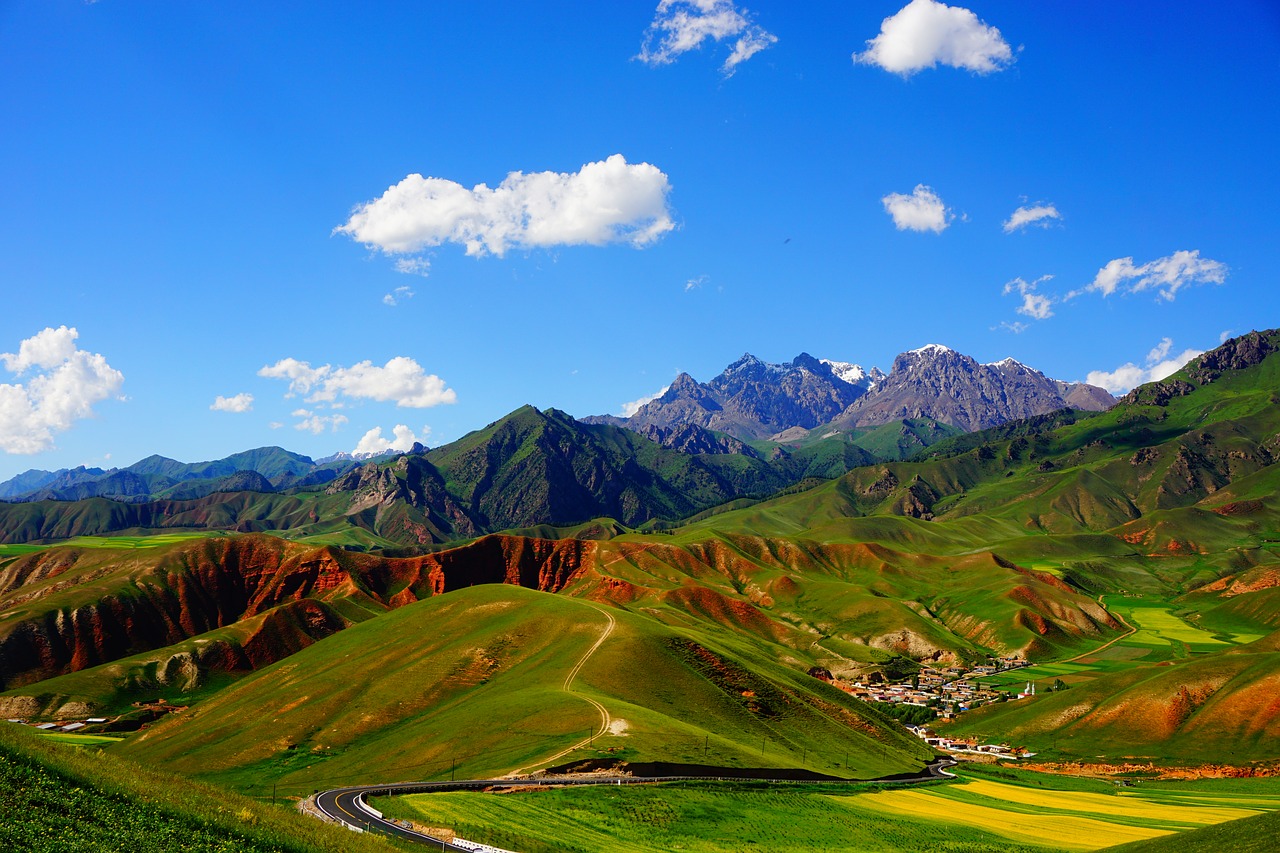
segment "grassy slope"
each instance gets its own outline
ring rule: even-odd
[[[19,727],[0,722],[0,830],[0,849],[33,853],[83,852],[158,853],[177,849],[223,853],[316,853],[335,850],[358,851],[388,850],[387,843],[358,837],[347,831],[295,813],[290,806],[271,806],[172,774],[162,773],[115,757],[52,744]]]
[[[686,850],[707,853],[747,849],[799,849],[808,851],[1031,850],[1095,850],[1122,840],[1174,835],[1280,806],[1280,793],[1270,780],[1216,780],[1209,782],[1155,783],[1121,791],[1107,781],[1032,773],[1009,768],[980,765],[962,768],[959,782],[906,788],[802,786],[780,791],[749,786],[693,785],[571,789],[513,794],[437,794],[377,800],[379,809],[429,825],[453,827],[461,836],[531,853],[556,850],[605,851]]]
[[[730,651],[713,648],[713,632],[701,634],[705,655],[652,619],[611,608],[618,626],[566,692],[564,680],[608,624],[603,613],[583,601],[506,586],[473,587],[414,604],[349,629],[245,679],[185,714],[172,717],[116,748],[126,755],[239,786],[270,778],[298,788],[341,780],[441,778],[456,760],[458,775],[473,777],[536,766],[600,730],[600,713],[584,696],[604,704],[618,723],[617,734],[597,735],[591,749],[580,749],[559,761],[593,758],[709,763],[743,767],[805,767],[830,773],[849,750],[850,772],[867,777],[919,767],[927,753],[909,734],[892,732],[857,702],[756,652],[747,671]]]

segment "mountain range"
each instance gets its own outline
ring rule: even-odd
[[[322,484],[273,492],[217,492],[186,501],[42,501],[0,504],[0,549],[0,716],[42,720],[104,717],[129,736],[110,751],[216,783],[303,791],[370,779],[485,778],[537,767],[586,769],[647,764],[780,769],[859,777],[916,770],[932,751],[889,718],[836,686],[908,678],[922,666],[971,670],[999,658],[1033,665],[990,677],[1042,685],[1040,696],[995,701],[936,724],[951,732],[1025,746],[1046,761],[1230,763],[1245,773],[1280,761],[1280,707],[1274,702],[1280,647],[1280,330],[1237,337],[1100,412],[1060,409],[967,433],[923,417],[856,429],[881,441],[942,427],[950,431],[906,459],[874,456],[842,435],[794,442],[745,441],[692,424],[625,429],[526,406],[450,445],[363,463]],[[128,535],[74,539],[84,532]]]
[[[606,423],[637,429],[693,424],[747,441],[765,439],[793,444],[813,432],[824,436],[911,419],[927,419],[968,432],[1064,408],[1101,412],[1115,403],[1115,399],[1101,387],[1052,379],[1012,358],[986,365],[944,346],[933,344],[898,355],[889,373],[848,363],[817,359],[804,352],[788,363],[770,364],[747,353],[705,384],[682,372],[663,393],[628,417],[596,416],[583,419],[589,423]]]

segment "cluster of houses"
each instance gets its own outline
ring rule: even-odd
[[[1029,665],[1027,661],[1017,658],[1002,658],[994,665],[983,665],[967,668],[959,665],[942,668],[923,666],[915,676],[895,683],[867,681],[844,682],[833,678],[832,684],[865,701],[910,705],[934,708],[936,717],[949,718],[960,712],[991,702],[1010,699],[1009,694],[981,684],[978,679]],[[1028,684],[1023,692],[1016,694],[1016,699],[1034,695],[1034,685]]]
[[[973,739],[939,737],[925,726],[907,726],[907,728],[934,748],[953,753],[966,753],[1012,759],[1020,759],[1032,757],[1037,753],[1027,752],[1023,747],[980,743]]]
[[[38,730],[48,732],[75,733],[91,725],[101,724],[109,721],[104,717],[91,717],[81,720],[66,722],[48,722],[37,724],[29,724],[24,720],[17,718],[9,719],[8,722],[12,723],[29,725]]]

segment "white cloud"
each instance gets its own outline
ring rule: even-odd
[[[233,413],[243,413],[251,411],[254,398],[250,393],[240,393],[231,397],[217,396],[214,402],[209,408],[214,411],[219,411]]]
[[[686,293],[702,287],[708,279],[707,275],[703,274],[695,278],[687,280],[684,287]]]
[[[929,0],[914,0],[894,15],[883,20],[880,34],[867,41],[867,51],[853,54],[854,62],[874,65],[905,77],[921,70],[942,64],[983,74],[1000,70],[1013,62],[1013,52],[997,28],[984,24],[971,10]]]
[[[376,427],[366,432],[352,451],[354,455],[367,454],[376,454],[388,451],[408,452],[417,441],[425,445],[430,432],[429,427],[424,427],[421,437],[417,436],[407,425],[398,424],[392,429],[393,437],[389,439],[383,437],[381,427]]]
[[[409,286],[400,286],[384,296],[382,301],[386,305],[394,307],[399,304],[402,300],[411,298],[416,294]]]
[[[305,409],[297,409],[291,415],[302,419],[294,424],[294,428],[300,431],[308,431],[316,435],[323,433],[326,429],[336,432],[341,426],[349,422],[348,418],[343,415],[321,415]]]
[[[1091,371],[1086,378],[1087,383],[1101,387],[1114,394],[1122,394],[1142,384],[1161,380],[1173,374],[1191,360],[1205,351],[1189,348],[1170,358],[1168,354],[1172,351],[1173,340],[1166,336],[1146,355],[1145,366],[1141,367],[1131,362],[1123,365],[1112,371]]]
[[[947,208],[932,188],[922,184],[918,184],[911,195],[892,193],[881,198],[885,209],[891,216],[898,230],[929,231],[940,233],[947,228],[955,214]]]
[[[737,37],[730,54],[721,67],[722,73],[727,77],[732,75],[740,64],[778,41],[776,37],[752,22],[747,11],[739,8],[730,0],[661,0],[646,34],[640,53],[635,58],[652,66],[670,64],[680,55],[699,48],[707,41],[720,42]]]
[[[1020,229],[1024,230],[1028,227],[1048,227],[1055,221],[1060,221],[1062,217],[1054,204],[1038,203],[1034,205],[1018,207],[1003,224],[1004,233],[1011,233]]]
[[[1039,285],[1052,279],[1053,275],[1045,275],[1029,283],[1019,276],[1004,286],[1003,293],[1007,295],[1015,292],[1021,296],[1023,300],[1022,305],[1016,309],[1017,313],[1039,320],[1043,320],[1053,316],[1052,306],[1054,302],[1052,298],[1036,292]],[[1014,330],[1020,333],[1024,328]]]
[[[1224,343],[1232,337],[1234,333],[1233,330],[1225,330],[1219,334],[1219,343]]]
[[[640,408],[666,393],[670,386],[669,385],[652,394],[645,396],[629,402],[625,402],[620,405],[620,417],[628,418],[636,414]]]
[[[274,430],[278,429],[283,428],[284,424],[279,421],[271,421],[268,425],[270,429]]]
[[[54,434],[69,430],[74,422],[92,416],[94,404],[112,397],[117,397],[124,378],[121,372],[110,367],[103,356],[78,349],[75,342],[78,337],[78,329],[62,326],[56,329],[48,327],[20,343],[17,353],[0,353],[0,360],[9,372],[20,377],[31,371],[26,383],[0,383],[0,449],[13,454],[32,454],[54,447]]]
[[[1136,293],[1151,290],[1157,291],[1157,299],[1173,302],[1178,291],[1189,285],[1205,283],[1223,284],[1229,268],[1221,262],[1201,257],[1198,250],[1180,250],[1171,255],[1140,265],[1135,265],[1132,257],[1114,259],[1101,268],[1092,283],[1067,295],[1071,299],[1088,292],[1099,292],[1106,298],[1118,290],[1128,293]]]
[[[1001,328],[1016,334],[1020,334],[1030,328],[1029,324],[1018,321],[1011,322],[1003,321],[996,327],[992,327],[992,329]]]
[[[429,273],[431,264],[429,259],[420,257],[402,257],[397,259],[394,266],[397,272],[404,274],[418,275],[425,278],[429,276]]]
[[[257,375],[267,378],[288,380],[289,395],[304,394],[307,403],[329,403],[337,406],[339,396],[383,402],[395,402],[397,406],[407,408],[425,408],[457,401],[455,392],[445,386],[444,380],[433,374],[427,374],[414,359],[402,356],[390,359],[382,368],[367,360],[348,367],[333,367],[328,364],[313,368],[308,362],[287,358],[260,369]]]
[[[675,227],[666,201],[671,188],[667,175],[649,163],[629,164],[617,153],[605,160],[586,164],[576,173],[510,173],[495,190],[481,183],[470,190],[451,180],[412,174],[390,188],[379,198],[358,206],[345,224],[334,229],[372,248],[393,254],[408,254],[447,243],[462,244],[469,256],[504,255],[508,249],[625,243],[640,247],[650,244]],[[408,265],[396,263],[401,272],[424,272],[427,263],[413,258]]]

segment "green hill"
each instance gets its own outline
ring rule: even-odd
[[[831,775],[862,777],[919,769],[930,753],[919,740],[882,720],[856,700],[778,659],[785,650],[714,623],[658,619],[616,607],[504,585],[485,585],[412,604],[323,640],[201,702],[193,712],[172,716],[114,748],[132,758],[231,785],[246,786],[271,778],[290,791],[340,781],[438,778],[453,771],[464,778],[584,762],[657,762],[741,767],[802,768]]]
[[[322,851],[387,851],[388,842],[356,836],[346,830],[297,814],[289,804],[274,807],[224,790],[108,755],[54,744],[21,727],[0,722],[0,804],[6,817],[0,823],[0,849],[33,853],[65,853],[72,850],[87,853],[145,853],[177,850],[217,853],[318,853]]]

